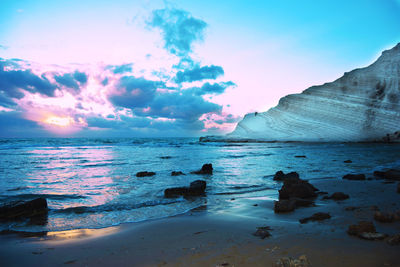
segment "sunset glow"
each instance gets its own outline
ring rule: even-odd
[[[44,122],[48,124],[49,124],[61,127],[65,127],[69,126],[73,123],[73,119],[70,117],[63,117],[51,116],[53,117],[48,117]]]

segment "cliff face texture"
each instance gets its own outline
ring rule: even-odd
[[[364,141],[394,141],[400,137],[400,43],[392,49],[383,52],[376,62],[366,68],[356,69],[347,73],[342,77],[333,82],[311,87],[299,94],[288,95],[280,99],[279,104],[266,112],[248,114],[239,122],[234,131],[226,136],[229,139],[253,139],[269,141],[310,141],[314,142],[345,141],[355,142]]]

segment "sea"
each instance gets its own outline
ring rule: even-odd
[[[100,228],[167,217],[185,213],[196,208],[207,207],[207,212],[222,212],[231,205],[233,198],[264,199],[276,199],[281,183],[272,180],[274,175],[279,170],[286,172],[297,171],[302,179],[341,179],[343,175],[350,173],[364,173],[372,176],[372,171],[400,167],[400,144],[340,143],[226,143],[222,142],[208,143],[199,142],[196,138],[43,138],[41,139],[0,139],[0,206],[12,201],[33,199],[39,197],[47,198],[49,210],[47,221],[41,224],[33,224],[29,221],[0,222],[0,230],[33,231],[57,231],[84,228]],[[187,198],[164,198],[164,189],[172,187],[188,186],[193,180],[204,179],[207,183],[206,195],[201,197]],[[212,175],[190,174],[199,169],[206,163],[212,163],[214,170]],[[151,171],[157,174],[150,177],[136,177],[136,173],[141,171]],[[185,175],[171,177],[171,171],[182,171]],[[349,159],[353,163],[344,163]]]

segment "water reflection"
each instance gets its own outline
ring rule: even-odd
[[[60,147],[55,149],[48,147],[48,148],[29,150],[31,162],[35,162],[34,165],[33,171],[29,173],[27,178],[30,184],[38,189],[35,194],[58,195],[64,196],[69,195],[82,196],[71,201],[49,199],[49,207],[53,209],[67,208],[81,206],[92,206],[101,205],[111,200],[115,194],[113,188],[113,181],[111,177],[114,156],[111,147],[87,147],[83,150],[76,147]]]

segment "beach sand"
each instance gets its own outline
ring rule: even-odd
[[[374,221],[373,215],[377,208],[383,211],[400,211],[400,194],[396,192],[397,183],[388,183],[383,180],[351,181],[335,179],[312,180],[312,184],[322,191],[331,193],[340,191],[350,195],[349,199],[341,201],[322,200],[322,195],[317,198],[315,207],[298,208],[293,212],[282,214],[275,214],[273,210],[273,200],[269,198],[243,198],[235,196],[230,206],[220,210],[210,210],[205,206],[187,213],[183,215],[145,222],[125,224],[119,226],[102,229],[87,229],[58,232],[53,232],[41,237],[23,237],[15,235],[0,235],[0,266],[7,266],[273,266],[276,261],[283,257],[297,258],[305,254],[311,266],[323,267],[336,266],[374,266],[400,266],[400,245],[395,246],[389,245],[384,241],[368,241],[346,234],[348,226],[362,220],[373,221],[378,231],[390,235],[400,233],[400,222],[382,223]],[[298,220],[310,216],[317,212],[329,212],[332,218],[324,221],[300,224]],[[261,226],[271,226],[271,237],[263,239],[252,234]],[[358,208],[350,211],[344,209],[350,206]]]

